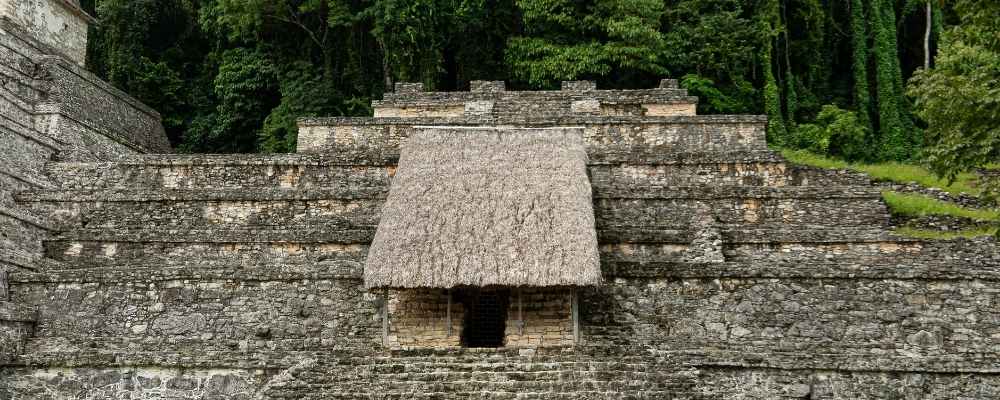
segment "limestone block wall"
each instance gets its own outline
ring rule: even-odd
[[[37,64],[33,61],[44,54],[41,45],[33,41],[9,19],[0,19],[0,104],[0,141],[3,145],[3,155],[0,159],[0,271],[14,271],[33,267],[32,263],[41,253],[41,240],[47,237],[51,227],[44,219],[27,211],[15,204],[12,194],[25,190],[50,187],[51,183],[43,173],[44,164],[57,155],[64,143],[35,130],[34,102],[46,95],[43,89],[35,79],[38,73]],[[14,7],[9,3],[4,3],[3,7]]]
[[[46,56],[36,61],[41,65],[40,77],[47,90],[47,97],[36,106],[37,128],[51,137],[67,143],[62,160],[108,160],[132,153],[170,153],[171,149],[162,127],[159,113],[98,78],[84,69],[57,56]]]
[[[303,120],[299,155],[129,155],[115,160],[61,162],[44,167],[53,181],[11,197],[18,208],[45,217],[57,231],[38,245],[45,256],[10,277],[11,298],[41,306],[31,319],[34,336],[18,335],[23,353],[0,363],[0,398],[63,398],[126,399],[135,397],[306,399],[339,398],[442,398],[915,399],[995,398],[1000,392],[998,373],[1000,252],[994,240],[928,241],[896,237],[885,229],[886,211],[865,175],[792,166],[765,148],[763,118],[574,114],[481,116]],[[580,343],[570,347],[572,299],[567,291],[522,291],[524,334],[518,332],[517,292],[511,292],[504,349],[457,349],[463,311],[459,301],[452,304],[453,336],[442,335],[447,297],[440,291],[390,297],[390,347],[382,346],[380,293],[365,293],[361,279],[364,262],[398,158],[398,145],[416,125],[476,125],[585,126],[605,285],[580,292]],[[418,94],[481,101],[504,94],[497,85],[481,83],[469,95]],[[710,228],[717,230],[721,243],[692,244]],[[688,253],[707,246],[721,258],[691,258]],[[570,84],[563,93],[595,91],[584,84]]]
[[[626,157],[667,157],[678,153],[717,152],[743,152],[767,149],[765,139],[766,119],[758,116],[715,116],[621,117],[580,116],[536,117],[528,115],[508,118],[501,120],[474,117],[464,118],[320,118],[299,120],[298,153],[327,153],[384,158],[398,156],[399,145],[413,130],[413,126],[474,126],[498,124],[517,127],[529,127],[583,126],[584,140],[592,160],[601,161]]]
[[[47,368],[16,370],[10,369],[0,370],[0,379],[8,383],[0,386],[0,398],[19,399],[79,399],[88,400],[161,398],[166,399],[245,400],[253,400],[258,388],[267,378],[265,370],[224,369],[190,370],[163,368],[56,368]]]
[[[574,345],[574,338],[572,316],[572,292],[564,289],[542,288],[524,288],[512,291],[505,333],[505,345],[511,347],[570,346]]]
[[[452,301],[449,314],[448,307],[450,293],[444,289],[426,289],[422,290],[392,290],[388,300],[389,335],[387,345],[393,348],[429,348],[460,347],[465,313],[464,307],[461,302]]]
[[[238,357],[241,352],[266,351],[297,351],[329,349],[360,344],[347,338],[361,334],[363,345],[371,346],[373,305],[355,281],[331,278],[283,280],[226,279],[219,277],[191,281],[189,277],[172,279],[168,276],[144,274],[120,281],[88,279],[80,282],[22,285],[15,286],[12,296],[37,306],[41,317],[35,329],[33,354],[49,351],[87,353],[92,343],[100,343],[100,348],[126,348],[139,344],[144,350],[136,353],[138,358],[145,352],[190,354],[197,351],[220,351],[233,353],[220,358]]]
[[[465,309],[461,301],[452,298],[450,316],[451,325],[449,331],[448,291],[444,289],[420,289],[416,290],[391,290],[388,298],[389,310],[388,318],[389,324],[388,346],[392,348],[405,349],[434,348],[460,348],[464,325]],[[510,291],[504,334],[504,347],[516,348],[520,347],[531,348],[542,346],[571,346],[574,342],[572,319],[572,293],[565,289],[522,288]]]
[[[686,90],[678,89],[676,80],[663,80],[660,87],[656,89],[623,91],[619,90],[597,90],[593,81],[564,82],[560,91],[506,91],[504,82],[472,81],[468,92],[423,92],[423,84],[397,83],[394,92],[385,94],[384,100],[373,102],[374,116],[378,118],[458,117],[467,116],[543,116],[566,115],[629,116],[660,116],[695,115],[697,98],[688,96]]]
[[[88,25],[94,19],[80,9],[79,0],[0,0],[0,16],[22,27],[29,35],[42,43],[58,50],[60,55],[65,57],[79,65],[84,65],[86,57]]]
[[[87,16],[80,11],[78,3],[68,0],[4,0],[0,5],[0,124],[0,143],[4,144],[4,155],[0,160],[0,228],[0,270],[32,269],[41,254],[40,242],[55,228],[49,220],[15,204],[13,197],[18,192],[52,187],[53,183],[44,172],[45,163],[55,160],[88,160],[115,159],[130,153],[170,151],[158,114],[120,91],[101,81],[80,66],[86,46]]]

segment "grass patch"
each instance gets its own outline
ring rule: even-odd
[[[998,235],[998,229],[985,227],[981,228],[957,231],[942,231],[918,229],[907,227],[902,227],[895,230],[894,233],[901,236],[932,240],[947,240],[961,238],[970,238],[994,236]]]
[[[978,221],[1000,221],[1000,210],[988,209],[975,209],[967,208],[948,202],[921,195],[900,193],[891,191],[885,191],[882,196],[893,214],[919,217],[930,215],[942,215],[972,219]]]
[[[781,154],[790,162],[828,169],[848,169],[866,173],[877,181],[889,181],[903,184],[914,182],[925,187],[939,188],[951,194],[956,195],[964,192],[972,195],[979,195],[981,191],[977,186],[978,178],[974,173],[964,173],[959,175],[953,183],[949,184],[947,180],[938,178],[933,172],[919,165],[894,162],[878,163],[874,164],[850,163],[801,150],[794,150],[784,149]]]

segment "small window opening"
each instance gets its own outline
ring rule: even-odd
[[[462,345],[466,347],[479,348],[491,348],[502,347],[504,343],[507,316],[510,296],[509,291],[505,290],[472,289],[463,291],[461,298],[465,312],[462,335]]]

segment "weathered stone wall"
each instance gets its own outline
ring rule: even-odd
[[[465,313],[463,303],[452,297],[449,330],[448,291],[443,289],[429,290],[390,290],[388,319],[389,327],[388,347],[396,349],[446,348],[460,347]],[[571,315],[572,293],[566,290],[526,288],[511,291],[508,303],[506,326],[504,334],[504,346],[512,348],[522,347],[531,348],[541,346],[572,346],[574,338]]]
[[[764,146],[764,118],[575,114],[557,115],[523,107],[524,115],[503,115],[495,102],[488,116],[303,120],[299,155],[183,155],[123,156],[116,161],[64,162],[46,166],[53,182],[14,196],[16,207],[44,217],[57,232],[36,246],[47,256],[10,276],[12,299],[40,305],[20,355],[0,363],[0,398],[24,399],[245,398],[282,399],[368,398],[463,398],[890,399],[992,399],[999,394],[1000,250],[993,239],[936,242],[895,237],[886,229],[887,212],[866,175],[791,166]],[[396,293],[390,297],[390,344],[382,346],[381,294],[363,291],[362,270],[381,206],[395,172],[399,144],[416,125],[581,126],[585,128],[605,285],[580,292],[580,343],[572,347],[571,292],[551,289],[523,292],[524,335],[518,332],[517,292],[513,291],[507,316],[506,349],[456,349],[462,331],[462,303],[452,302],[452,336],[446,335],[444,291]],[[399,105],[429,97],[475,102],[516,95],[490,83],[478,83],[472,92],[456,94],[394,93]],[[564,89],[530,96],[583,96],[595,91],[585,83],[571,83]],[[643,102],[628,100],[623,111]]]
[[[78,0],[0,0],[0,18],[4,18],[25,29],[30,36],[41,42],[58,50],[61,56],[66,57],[79,65],[83,65],[86,59],[88,24],[94,19],[81,10]]]
[[[14,200],[19,192],[53,188],[57,184],[44,173],[46,164],[54,160],[87,160],[116,159],[127,153],[170,151],[157,113],[82,69],[85,57],[88,16],[80,10],[77,0],[0,0],[0,148],[3,154],[0,160],[0,290],[0,366],[19,362],[21,354],[31,349],[30,340],[36,337],[41,308],[57,314],[64,311],[63,299],[43,297],[33,298],[15,289],[7,291],[7,275],[29,274],[35,271],[60,268],[61,264],[43,257],[44,243],[59,226],[46,213],[31,210]],[[45,391],[39,392],[29,389],[23,393],[12,392],[5,387],[0,389],[0,398],[66,398]],[[7,375],[7,370],[0,367],[0,375]]]
[[[36,112],[40,116],[39,130],[68,144],[67,153],[62,158],[68,160],[109,160],[131,153],[170,153],[171,149],[160,122],[161,118],[158,113],[80,67],[55,56],[47,56],[39,60],[42,69],[41,78],[47,87],[48,97],[37,105]]]
[[[460,347],[463,328],[464,308],[461,302],[451,301],[449,313],[449,293],[446,289],[428,290],[392,290],[388,298],[388,321],[389,327],[388,346],[394,348],[429,348]]]
[[[368,331],[373,322],[372,299],[362,291],[356,280],[329,278],[282,280],[271,277],[265,280],[207,278],[194,281],[154,275],[144,279],[140,276],[120,281],[87,279],[81,282],[59,282],[15,286],[12,295],[24,302],[37,305],[40,318],[32,340],[36,346],[57,346],[60,352],[86,352],[96,345],[99,349],[112,350],[132,342],[149,352],[159,345],[190,355],[211,348],[244,352],[270,350],[316,350],[358,345],[347,338],[360,334],[370,339],[373,335]]]
[[[574,337],[572,317],[572,292],[567,290],[527,288],[512,291],[505,333],[505,345],[509,347],[570,346],[574,345]]]
[[[0,386],[0,398],[15,400],[27,399],[48,400],[74,399],[87,400],[134,399],[251,400],[265,376],[262,370],[223,369],[191,370],[164,368],[41,368],[37,369],[0,369],[0,379],[8,383]]]
[[[397,83],[394,92],[385,94],[384,100],[373,102],[375,118],[390,117],[440,117],[485,116],[504,117],[530,115],[570,115],[627,116],[662,116],[695,115],[697,98],[688,96],[686,90],[678,89],[675,82],[667,80],[657,89],[623,91],[619,90],[597,90],[592,81],[564,82],[561,91],[506,91],[503,82],[474,81],[470,85],[470,92],[424,92],[421,84]]]
[[[526,114],[503,119],[470,117],[456,118],[324,118],[299,121],[298,152],[348,154],[378,158],[398,156],[400,143],[411,134],[415,126],[463,126],[500,125],[529,128],[567,126],[583,126],[584,140],[592,159],[596,161],[675,156],[679,153],[732,152],[767,150],[764,135],[767,119],[756,116],[693,116],[647,117],[553,116]]]

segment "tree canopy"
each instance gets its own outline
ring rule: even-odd
[[[919,71],[913,79],[910,92],[916,99],[916,113],[927,125],[926,159],[939,173],[951,179],[970,169],[1000,162],[1000,27],[996,19],[1000,12],[1000,0],[958,0],[954,7],[962,23],[945,30],[939,55],[933,68]],[[995,198],[1000,189],[1000,182],[993,181],[989,191]]]
[[[944,3],[913,0],[179,0],[83,0],[101,22],[93,27],[89,63],[92,70],[160,111],[172,143],[189,152],[294,152],[297,117],[329,115],[367,115],[370,102],[397,81],[418,81],[435,90],[462,90],[471,79],[506,80],[515,89],[553,88],[562,80],[592,79],[605,88],[647,88],[663,77],[680,78],[683,86],[701,98],[701,113],[758,113],[770,116],[769,139],[773,145],[810,148],[853,160],[913,160],[925,153],[933,160],[949,158],[937,146],[974,127],[989,137],[987,115],[959,127],[944,127],[947,116],[927,112],[945,99],[931,94],[963,79],[977,99],[989,99],[987,77],[969,74],[971,63],[995,63],[996,52],[964,49],[990,49],[988,32],[996,36],[996,27],[967,28],[977,23],[989,25],[987,11],[969,14],[970,0]],[[947,42],[932,73],[918,73],[919,88],[906,92],[906,82],[938,49],[942,31]],[[982,150],[963,167],[996,155]],[[978,109],[950,102],[953,111]],[[924,149],[924,127],[931,147]]]

